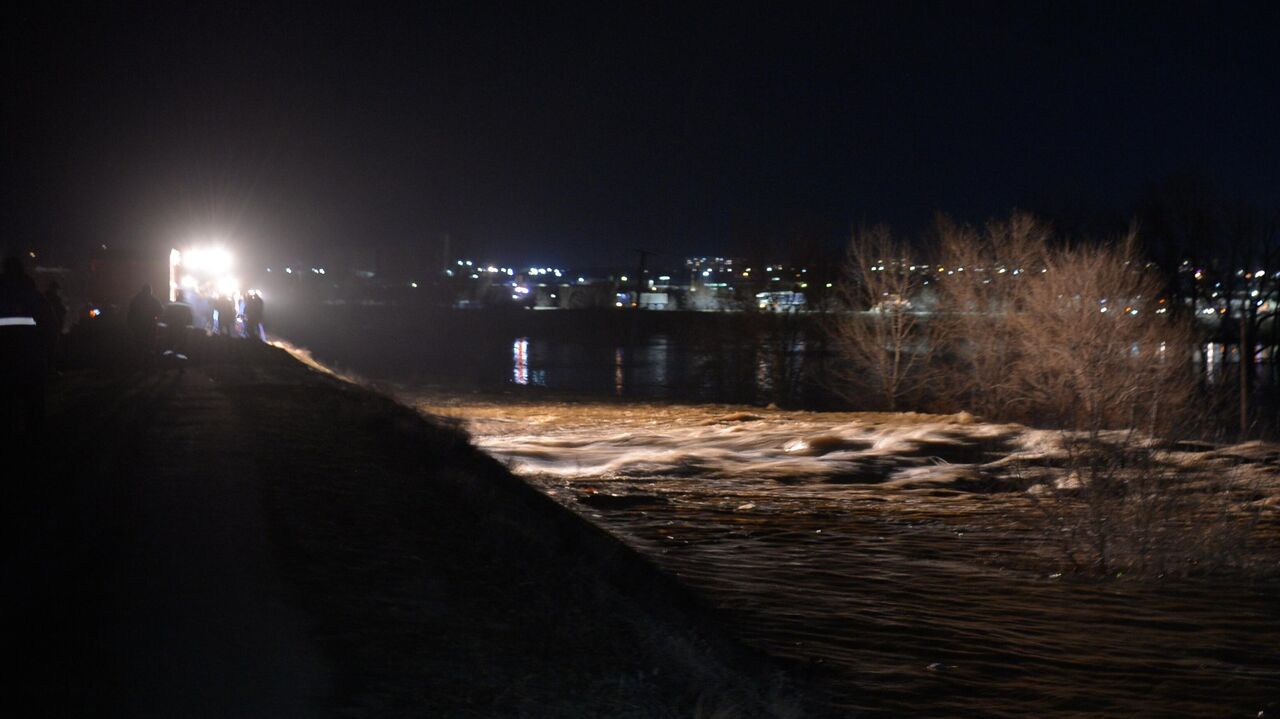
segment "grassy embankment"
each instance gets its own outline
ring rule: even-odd
[[[139,513],[192,513],[171,519],[165,531],[182,543],[183,527],[253,525],[235,501],[190,505],[180,482],[238,482],[263,519],[268,586],[281,585],[284,602],[298,611],[325,675],[307,700],[318,714],[440,716],[765,716],[798,714],[795,697],[785,696],[773,664],[718,632],[717,617],[679,583],[602,531],[558,506],[473,447],[458,427],[428,419],[382,396],[308,369],[278,349],[241,343],[212,343],[194,353],[206,361],[147,374],[103,369],[70,371],[51,384],[50,439],[33,447],[33,477],[47,478],[15,493],[8,526],[19,538],[6,560],[8,573],[24,581],[14,618],[33,661],[3,692],[14,701],[41,700],[49,707],[110,709],[115,699],[145,691],[113,684],[114,651],[97,645],[137,641],[110,629],[136,596],[172,591],[159,576],[145,590],[117,585],[137,577],[121,565],[161,550],[122,547],[151,540],[136,528],[156,521]],[[198,557],[166,559],[157,566],[236,562],[218,553],[259,551],[252,547],[201,546]],[[179,570],[192,595],[228,591],[189,566]],[[147,501],[148,477],[163,477],[175,495],[164,501]],[[158,655],[164,655],[167,629],[162,620],[147,618]],[[183,668],[160,660],[156,686]],[[249,659],[225,650],[216,660],[224,664]]]

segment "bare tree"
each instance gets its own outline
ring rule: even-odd
[[[937,337],[942,349],[938,359],[948,380],[940,385],[951,404],[990,418],[1009,417],[1013,404],[1020,402],[1011,371],[1025,347],[1008,318],[1023,309],[1022,293],[1029,279],[1043,268],[1049,244],[1049,229],[1026,213],[1016,213],[1006,221],[990,221],[982,230],[958,224],[942,216],[935,222],[936,241],[939,247],[936,280],[939,309]]]
[[[922,398],[942,398],[988,418],[1061,429],[1062,456],[1041,473],[1030,497],[1046,535],[1073,569],[1105,573],[1192,571],[1221,562],[1247,564],[1254,520],[1249,512],[1236,510],[1249,488],[1231,476],[1215,483],[1208,472],[1194,473],[1163,458],[1165,444],[1196,412],[1199,388],[1192,360],[1196,339],[1192,316],[1176,311],[1160,271],[1140,255],[1133,234],[1112,241],[1068,243],[1030,215],[1019,213],[976,229],[941,219],[937,224],[938,261],[922,273],[919,257],[882,227],[858,234],[850,245],[845,298],[854,310],[835,329],[854,386],[889,409],[916,408]],[[926,291],[937,292],[937,306],[926,315],[918,310]],[[1043,470],[1027,468],[1029,477]]]
[[[938,233],[941,246],[938,280],[941,306],[945,309],[937,335],[951,399],[958,405],[988,417],[1094,432],[1109,428],[1142,428],[1149,431],[1168,426],[1180,409],[1189,406],[1196,387],[1190,361],[1195,339],[1186,317],[1170,312],[1162,281],[1154,266],[1142,261],[1132,234],[1114,243],[1055,243],[1050,228],[1028,215],[1016,212],[1009,220],[989,222],[981,231],[941,220]]]
[[[833,334],[835,344],[846,361],[836,373],[847,393],[893,411],[918,398],[926,382],[930,354],[933,348],[930,326],[920,312],[921,295],[925,274],[911,246],[894,238],[888,227],[878,226],[855,234],[848,248],[846,274],[840,293],[850,312],[834,321]]]
[[[1016,344],[1015,359],[1010,369],[1014,401],[1030,416],[1063,427],[1095,434],[1104,429],[1139,429],[1150,434],[1169,429],[1190,406],[1197,386],[1190,362],[1195,337],[1186,319],[1170,314],[1160,295],[1163,285],[1158,275],[1141,259],[1132,235],[1117,243],[1080,245],[1047,250],[1043,255],[1044,265],[1018,285],[1017,311],[1007,313],[1003,321]]]

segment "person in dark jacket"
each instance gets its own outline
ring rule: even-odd
[[[46,337],[54,321],[53,314],[31,278],[26,274],[20,258],[5,258],[0,276],[0,409],[3,413],[1,428],[6,439],[25,434],[35,435],[43,432],[46,372],[48,358]]]
[[[235,303],[233,298],[229,295],[220,295],[214,298],[213,307],[217,315],[217,333],[229,337],[233,335],[235,326],[236,318]]]
[[[134,347],[140,366],[146,370],[154,366],[156,351],[157,323],[164,310],[163,305],[152,293],[151,284],[144,284],[141,289],[130,302],[126,320],[134,343]]]
[[[186,301],[185,293],[181,290],[177,290],[173,301],[163,307],[162,321],[166,325],[165,344],[165,355],[176,354],[181,359],[186,359],[187,340],[195,320],[194,310],[191,304]]]
[[[247,337],[251,339],[261,341],[265,339],[264,320],[265,305],[260,295],[256,293],[250,293],[245,300],[245,332]]]
[[[49,365],[50,371],[54,370],[59,362],[62,340],[68,309],[66,302],[61,293],[60,284],[55,280],[50,280],[44,293],[46,304],[51,314],[51,321],[46,329],[46,340],[48,344]]]

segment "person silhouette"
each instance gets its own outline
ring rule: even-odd
[[[264,318],[264,301],[258,293],[252,292],[245,298],[245,328],[246,336],[257,341],[262,341],[266,338],[263,324]]]
[[[46,370],[48,357],[46,336],[55,321],[47,303],[17,257],[4,259],[0,279],[0,406],[3,412],[1,429],[7,439],[25,434],[36,435],[42,433],[44,420]]]
[[[55,280],[50,280],[43,295],[51,315],[51,321],[46,328],[46,338],[49,358],[48,362],[50,371],[55,370],[59,361],[59,357],[68,309],[67,305],[61,293],[60,284]]]
[[[163,313],[164,309],[160,302],[152,293],[151,284],[144,284],[131,301],[128,310],[126,321],[133,339],[134,347],[140,366],[144,369],[149,369],[154,366],[157,329],[157,323]]]
[[[217,314],[217,326],[218,334],[224,335],[229,337],[233,335],[236,316],[234,299],[229,295],[218,295],[213,302],[213,307]]]
[[[186,343],[188,334],[194,323],[194,309],[186,300],[184,290],[177,290],[173,301],[164,306],[162,320],[166,326],[165,345],[165,355],[174,354],[178,360],[186,360]]]

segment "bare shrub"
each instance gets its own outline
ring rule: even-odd
[[[1092,434],[1108,428],[1141,429],[1151,434],[1174,429],[1175,424],[1192,405],[1196,384],[1190,357],[1195,338],[1184,318],[1161,311],[1161,281],[1142,263],[1131,236],[1114,245],[1084,245],[1047,252],[1038,276],[1031,276],[1020,286],[1018,311],[1006,314],[1007,332],[1018,340],[1019,350],[1010,371],[1015,409],[1034,412],[1032,418]]]
[[[1259,543],[1260,504],[1254,501],[1261,489],[1256,481],[1237,471],[1224,471],[1210,466],[1190,467],[1165,461],[1158,446],[1129,432],[1115,432],[1102,437],[1074,435],[1064,437],[1067,457],[1063,476],[1033,487],[1030,496],[1050,548],[1072,572],[1112,575],[1132,574],[1152,576],[1203,574],[1226,570],[1255,570],[1266,553]]]
[[[946,381],[939,384],[940,393],[954,405],[991,419],[1009,417],[1018,395],[1011,370],[1026,350],[1026,339],[1017,335],[1009,317],[1027,305],[1019,299],[1032,272],[1042,269],[1049,246],[1049,230],[1029,215],[1016,213],[1008,221],[992,221],[980,230],[940,217],[935,225],[939,259],[937,280],[938,306],[936,337],[941,349],[934,359]]]
[[[836,374],[846,395],[857,398],[859,402],[894,411],[911,406],[919,397],[929,377],[929,357],[934,345],[931,327],[918,313],[924,277],[916,268],[923,263],[909,245],[896,239],[887,227],[879,226],[856,233],[848,248],[845,280],[839,291],[850,313],[834,322],[832,334],[835,345],[848,361],[839,367]]]
[[[953,272],[940,278],[941,305],[947,309],[939,337],[945,342],[954,401],[984,416],[1092,432],[1108,429],[1142,428],[1151,431],[1171,428],[1192,405],[1196,386],[1190,358],[1195,339],[1187,320],[1161,303],[1162,280],[1139,255],[1132,235],[1114,243],[1084,243],[1054,246],[1049,229],[1028,215],[1016,214],[1009,221],[989,223],[983,232],[948,224],[941,225],[942,264]]]
[[[909,270],[922,261],[883,227],[857,235],[850,245],[846,301],[856,310],[835,329],[855,388],[891,410],[914,408],[927,396],[995,420],[1058,428],[1066,454],[1064,474],[1034,488],[1033,499],[1046,535],[1072,569],[1091,572],[1184,573],[1219,566],[1245,566],[1253,531],[1249,513],[1241,511],[1239,483],[1159,460],[1154,437],[1171,438],[1186,430],[1197,413],[1198,384],[1192,363],[1195,334],[1185,313],[1173,311],[1162,296],[1164,282],[1140,255],[1132,234],[1113,242],[1066,242],[1055,238],[1049,227],[1029,215],[1019,213],[976,229],[941,218],[936,226],[937,262],[929,276],[936,280],[937,310],[926,314],[913,311],[923,294],[924,276]]]

